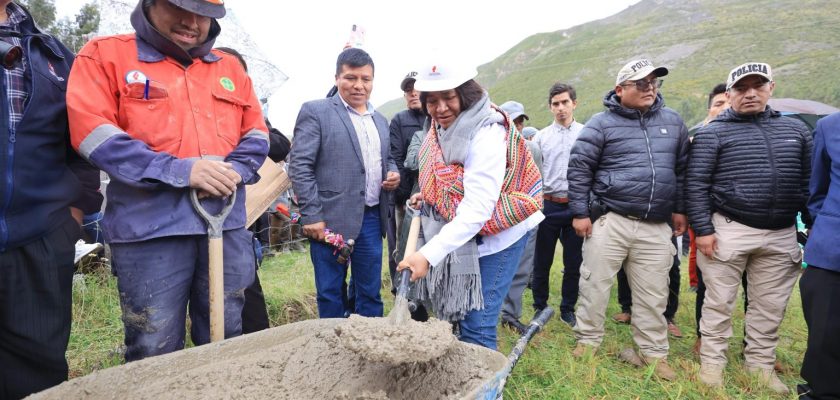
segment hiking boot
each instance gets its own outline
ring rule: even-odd
[[[598,347],[578,342],[572,354],[574,358],[581,358],[588,354],[594,356],[597,351]]]
[[[612,316],[612,319],[616,322],[624,324],[630,324],[631,320],[631,314],[628,312],[622,312],[616,314]]]
[[[767,369],[751,366],[747,366],[746,369],[748,373],[756,378],[770,390],[779,394],[786,394],[791,393],[789,389],[778,377],[774,369]]]
[[[501,322],[503,326],[506,326],[521,335],[525,334],[528,330],[528,326],[524,324],[517,319],[510,316],[504,315]]]
[[[683,336],[682,332],[681,331],[677,325],[675,324],[673,320],[667,320],[667,330],[670,334],[672,336],[676,338],[682,338]]]
[[[699,336],[695,341],[695,342],[692,348],[692,352],[695,356],[699,357],[700,353],[701,339]]]
[[[724,365],[713,364],[709,364],[701,363],[700,371],[698,377],[700,382],[708,386],[718,388],[723,387],[723,375]]]
[[[675,372],[670,366],[667,362],[667,360],[665,357],[659,358],[649,357],[645,357],[644,360],[645,364],[650,365],[654,365],[654,374],[661,379],[669,381],[674,381],[677,377]]]
[[[560,315],[561,320],[567,324],[571,327],[575,327],[576,325],[576,317],[574,312],[572,311],[563,311],[565,312],[561,312],[561,317]]]
[[[621,360],[637,367],[644,367],[645,365],[644,361],[638,355],[632,348],[624,348],[619,354],[618,358]]]

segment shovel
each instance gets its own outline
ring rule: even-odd
[[[209,260],[208,264],[209,276],[209,308],[210,338],[211,342],[224,340],[224,288],[223,265],[223,223],[234,205],[237,192],[233,192],[220,212],[216,215],[209,214],[199,202],[197,190],[192,189],[190,194],[193,207],[208,224],[208,240]]]
[[[389,318],[393,324],[404,324],[410,316],[411,306],[417,307],[415,304],[408,301],[408,296],[411,270],[407,268],[400,272],[399,277],[399,284],[396,291],[396,297],[393,311],[389,314]],[[417,249],[417,244],[421,226],[420,211],[408,206],[406,212],[411,212],[412,216],[403,259],[408,257],[415,253]]]

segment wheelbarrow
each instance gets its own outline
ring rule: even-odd
[[[70,380],[50,389],[33,395],[31,399],[172,399],[189,398],[226,399],[231,397],[285,399],[314,398],[306,390],[290,391],[281,389],[283,376],[307,360],[302,357],[291,361],[297,350],[303,348],[319,335],[332,330],[346,319],[319,319],[303,321],[126,364],[98,371],[86,376]],[[395,370],[394,365],[358,365],[344,357],[329,359],[332,348],[326,348],[322,358],[311,366],[312,375],[300,380],[299,384],[321,387],[325,379],[339,396],[321,396],[317,398],[356,398],[352,394],[383,391],[388,398],[426,399],[443,397],[435,393],[437,383],[447,377],[442,373],[428,375],[418,374],[406,378]],[[450,392],[448,398],[469,399],[496,399],[500,397],[506,380],[533,334],[539,330],[552,312],[544,310],[531,324],[531,328],[519,341],[509,357],[495,351],[467,343],[459,343],[458,348],[463,359],[475,361],[488,371],[481,375],[487,377]],[[354,380],[352,374],[363,368],[370,377],[367,381]],[[411,392],[400,389],[413,383],[417,389]],[[405,370],[420,371],[425,369],[409,366]],[[341,397],[339,392],[349,393],[349,397]]]

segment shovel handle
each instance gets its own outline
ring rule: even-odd
[[[222,238],[212,238],[208,240],[209,258],[209,286],[210,340],[213,342],[224,340],[224,286],[223,263],[223,242]]]
[[[420,218],[419,213],[412,218],[407,239],[404,258],[406,258],[416,253],[421,221]],[[407,298],[408,295],[411,270],[407,268],[400,272],[400,281],[397,290],[397,296],[400,297]]]
[[[199,201],[196,189],[191,189],[191,201],[194,208],[207,223],[208,227],[208,249],[209,255],[208,259],[209,287],[210,337],[211,342],[224,340],[224,311],[223,238],[223,223],[230,212],[236,200],[236,192],[229,196],[225,205],[217,215],[211,215],[205,210]]]

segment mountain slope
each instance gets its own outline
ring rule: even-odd
[[[560,31],[532,35],[491,62],[480,67],[478,81],[488,88],[496,104],[512,99],[522,102],[531,118],[530,124],[540,128],[549,124],[552,118],[547,107],[548,88],[556,81],[571,83],[577,88],[579,105],[576,114],[578,120],[584,122],[592,115],[603,110],[602,97],[614,87],[616,72],[629,60],[645,57],[668,67],[671,71],[662,90],[667,105],[681,113],[689,125],[701,120],[705,113],[707,92],[717,83],[723,82],[731,69],[746,61],[763,61],[771,64],[777,84],[774,97],[791,97],[815,100],[840,106],[840,42],[836,38],[840,37],[840,0],[786,0],[772,1],[744,0],[736,2],[725,0],[644,0],[613,16]],[[387,111],[402,109],[400,98],[379,108]]]

